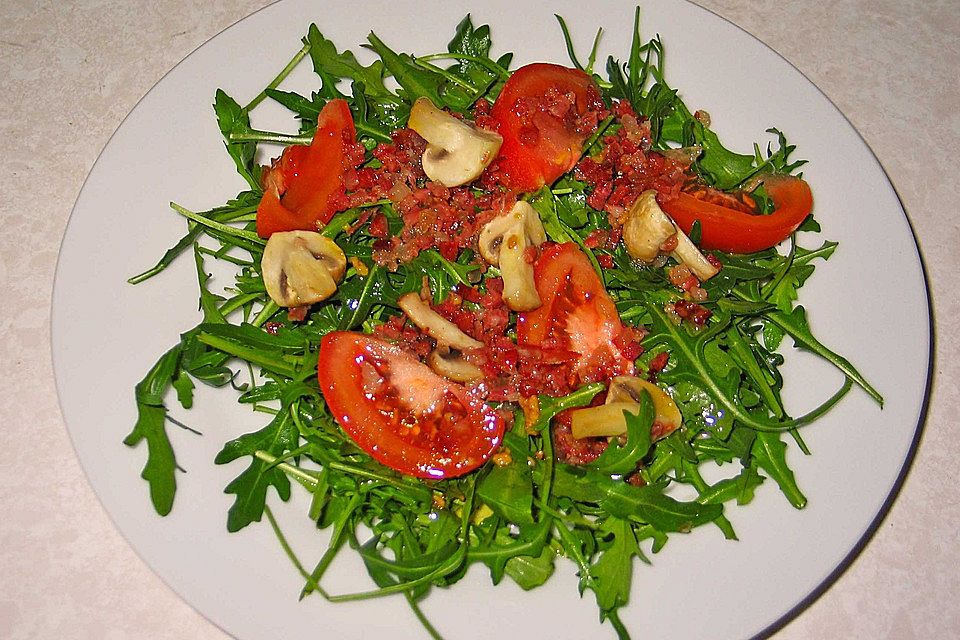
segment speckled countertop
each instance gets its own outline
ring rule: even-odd
[[[0,136],[5,146],[6,168],[0,210],[0,284],[5,311],[0,320],[0,453],[0,576],[0,638],[225,638],[224,634],[178,598],[139,559],[114,528],[82,474],[58,409],[50,357],[49,314],[55,263],[61,236],[83,181],[112,132],[145,92],[184,56],[229,25],[268,3],[264,0],[210,1],[158,0],[148,3],[96,0],[61,2],[10,0],[0,3]],[[772,0],[704,0],[701,4],[748,30],[792,62],[835,102],[874,150],[902,199],[926,261],[937,323],[935,381],[925,431],[914,466],[891,512],[861,556],[820,599],[776,635],[777,639],[842,638],[960,638],[960,493],[960,440],[953,432],[960,407],[956,353],[960,353],[960,297],[949,276],[960,268],[959,180],[954,155],[960,139],[960,14],[956,0],[841,0],[831,3]]]

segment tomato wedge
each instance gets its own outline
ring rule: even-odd
[[[482,465],[501,445],[505,426],[503,418],[464,387],[439,376],[413,356],[394,345],[370,336],[351,332],[332,332],[322,339],[318,364],[318,380],[328,407],[346,433],[365,451],[378,461],[402,473],[426,479],[439,479],[462,475]]]
[[[809,186],[803,179],[782,175],[770,175],[763,178],[763,186],[775,205],[775,210],[770,215],[756,215],[744,212],[717,202],[710,202],[691,193],[681,192],[675,197],[658,196],[658,202],[685,233],[689,233],[695,221],[699,220],[701,227],[701,247],[735,253],[750,253],[773,247],[788,237],[796,230],[812,210],[813,200]]]
[[[517,323],[518,345],[522,347],[538,347],[549,350],[565,350],[575,354],[573,372],[579,384],[609,379],[617,375],[632,375],[634,371],[633,360],[639,353],[639,347],[633,358],[625,354],[632,339],[631,331],[622,324],[615,306],[586,256],[574,243],[553,245],[544,251],[534,265],[536,287],[543,304],[538,309],[520,314]]]
[[[575,165],[581,154],[583,143],[596,128],[599,117],[604,108],[599,91],[589,75],[580,70],[547,63],[533,63],[520,68],[512,74],[494,104],[491,115],[503,140],[498,157],[498,165],[505,174],[508,187],[520,191],[533,191],[547,184],[551,184]]]
[[[256,225],[258,235],[267,239],[274,232],[296,230],[315,230],[329,221],[335,211],[330,201],[344,189],[344,146],[355,141],[356,135],[353,120],[347,102],[341,99],[329,100],[319,114],[317,130],[309,146],[299,145],[288,147],[271,169],[266,180],[265,191],[257,211]]]

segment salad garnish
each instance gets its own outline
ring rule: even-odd
[[[641,40],[638,7],[628,59],[607,58],[604,75],[595,70],[600,31],[585,64],[579,62],[563,19],[558,18],[572,66],[543,62],[512,68],[512,53],[493,58],[490,29],[463,18],[445,52],[423,55],[396,52],[372,32],[366,44],[378,58],[366,66],[311,25],[290,64],[245,106],[218,89],[213,106],[229,157],[249,187],[221,206],[201,213],[171,204],[187,221],[187,233],[151,268],[129,282],[146,281],[189,250],[197,267],[202,322],[182,335],[136,386],[137,421],[125,444],[148,444],[144,473],[155,510],[163,516],[173,509],[179,470],[166,428],[176,423],[168,392],[189,410],[196,381],[234,390],[267,424],[224,443],[215,464],[246,460],[246,468],[224,490],[236,497],[225,522],[235,532],[266,517],[311,592],[333,602],[402,594],[432,637],[441,637],[418,607],[432,589],[451,587],[473,563],[486,565],[495,584],[508,577],[525,590],[545,584],[555,570],[574,571],[620,639],[630,637],[617,612],[629,601],[635,558],[645,562],[674,536],[710,523],[735,541],[725,509],[750,503],[758,486],[770,479],[798,510],[807,501],[786,459],[788,446],[810,453],[798,429],[828,411],[855,385],[882,406],[882,397],[848,361],[815,339],[797,292],[837,243],[802,248],[795,232],[818,232],[810,190],[783,132],[769,128],[773,141],[744,155],[723,147],[705,110],[691,111],[664,77],[662,40]],[[800,417],[792,417],[781,399],[784,340],[840,370],[846,379],[836,393]],[[308,517],[333,534],[311,568],[293,553],[268,505],[268,496],[288,500],[295,484],[312,495]],[[360,593],[337,593],[326,570],[347,546],[362,557],[374,587]],[[297,132],[268,132],[251,127],[250,112],[267,99],[291,109],[300,123]],[[309,57],[319,84],[308,96],[283,88],[287,74]],[[235,282],[216,290],[206,269],[210,260],[233,266]],[[728,470],[725,479],[709,483],[701,471],[707,464]],[[693,499],[677,498],[678,484],[692,490]]]

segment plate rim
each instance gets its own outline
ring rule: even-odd
[[[928,336],[926,359],[927,363],[925,384],[916,424],[908,451],[892,486],[877,513],[852,547],[837,565],[810,593],[777,619],[753,636],[750,640],[762,640],[768,638],[791,622],[823,596],[856,561],[876,534],[897,500],[915,461],[920,442],[926,426],[935,372],[936,346],[935,322],[929,274],[917,234],[900,194],[886,169],[860,131],[827,93],[804,72],[767,42],[731,20],[711,9],[703,6],[693,0],[684,0],[728,23],[758,42],[771,53],[781,59],[803,77],[825,99],[856,135],[872,157],[898,202],[901,212],[910,232],[923,283]]]
[[[750,638],[759,639],[768,638],[783,628],[823,596],[854,563],[870,542],[890,513],[911,471],[926,425],[935,374],[936,346],[935,320],[929,273],[914,226],[901,197],[889,174],[859,130],[827,94],[805,73],[765,41],[726,17],[692,0],[683,0],[684,3],[719,19],[741,32],[787,64],[809,83],[844,121],[869,153],[897,201],[902,216],[907,225],[922,279],[927,323],[926,377],[919,405],[919,411],[908,450],[895,479],[879,509],[855,543],[829,574],[795,605]],[[46,318],[50,332],[48,345],[58,404],[72,449],[90,489],[115,530],[138,558],[176,598],[228,636],[234,637],[226,628],[183,596],[132,542],[93,484],[88,468],[82,461],[73,432],[67,423],[63,397],[63,383],[57,372],[55,342],[54,302],[63,264],[63,249],[72,225],[76,224],[76,212],[91,177],[106,151],[134,113],[167,77],[173,74],[208,44],[225,32],[284,1],[274,0],[228,24],[196,46],[156,80],[128,111],[102,146],[85,177],[75,199],[60,239],[51,290],[51,304]]]

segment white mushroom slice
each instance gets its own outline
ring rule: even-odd
[[[657,257],[664,242],[678,232],[673,222],[659,207],[655,199],[656,191],[648,190],[643,193],[631,207],[623,227],[623,239],[628,252],[632,257],[645,262],[652,262]]]
[[[633,376],[617,376],[611,381],[604,406],[576,410],[572,412],[571,432],[575,438],[603,436],[610,437],[622,435],[627,431],[626,421],[623,414],[625,410],[635,415],[639,413],[639,403],[644,390],[649,393],[655,409],[655,425],[651,435],[656,439],[667,435],[677,429],[682,421],[682,416],[676,404],[668,394],[654,384]]]
[[[309,231],[274,232],[268,240],[262,256],[261,269],[266,290],[271,299],[280,307],[294,307],[312,304],[324,300],[334,293],[345,272],[346,260],[344,253],[332,240],[318,233]]]
[[[507,214],[499,216],[485,225],[478,238],[479,252],[486,261],[500,269],[504,284],[503,298],[508,307],[515,311],[528,311],[541,307],[541,301],[536,289],[533,266],[527,259],[526,254],[528,247],[541,245],[546,239],[544,228],[537,213],[530,204],[520,200]]]
[[[714,276],[719,271],[697,248],[683,231],[678,228],[665,212],[661,209],[656,201],[656,191],[647,189],[629,209],[623,231],[624,242],[630,255],[639,260],[649,262],[655,259],[662,244],[676,233],[677,245],[670,255],[688,267],[701,282],[705,281]]]
[[[483,343],[472,338],[459,329],[455,324],[444,318],[422,301],[417,293],[408,293],[399,298],[398,303],[400,307],[414,324],[440,344],[462,350],[484,347]]]
[[[427,363],[434,372],[450,380],[461,383],[473,382],[484,378],[483,373],[478,367],[464,359],[461,353],[445,345],[436,347],[427,358]]]
[[[718,273],[719,269],[709,262],[683,231],[677,228],[677,246],[671,254],[676,260],[686,265],[702,283]]]
[[[474,181],[495,158],[502,143],[502,137],[497,133],[477,128],[471,121],[459,119],[435,106],[429,99],[421,97],[416,100],[410,111],[408,126],[426,140],[428,144],[422,158],[423,169],[430,179],[447,187],[459,186]]]
[[[575,410],[571,412],[571,432],[574,438],[597,437],[613,437],[626,433],[627,429],[624,410],[636,416],[639,412],[639,404],[632,402],[619,402]]]

